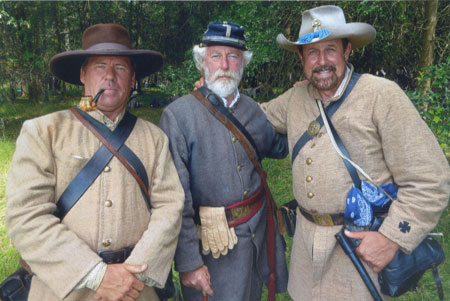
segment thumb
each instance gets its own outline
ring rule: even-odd
[[[141,273],[147,270],[148,266],[147,264],[140,265],[124,264],[124,266],[130,273],[135,274]]]
[[[344,230],[344,233],[347,237],[357,239],[361,239],[361,240],[366,236],[366,232],[351,232],[347,230]]]

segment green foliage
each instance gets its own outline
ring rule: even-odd
[[[412,101],[418,109],[422,117],[436,136],[449,161],[450,161],[450,76],[450,56],[443,63],[427,67],[424,71],[420,73],[416,80],[418,82],[419,88],[408,93]],[[422,90],[427,81],[431,81],[431,88],[424,93]]]
[[[165,93],[176,96],[181,96],[189,93],[193,89],[195,81],[197,81],[200,77],[200,72],[195,66],[192,54],[192,49],[189,49],[185,55],[185,61],[183,62],[181,67],[177,67],[169,65],[165,69],[162,73],[162,77],[165,79],[160,85],[161,90]]]

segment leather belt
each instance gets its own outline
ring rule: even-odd
[[[114,264],[123,263],[128,258],[131,253],[133,249],[133,247],[126,247],[124,248],[119,250],[113,251],[108,251],[110,250],[104,251],[99,251],[98,254],[103,260],[106,264]]]
[[[229,206],[225,207],[225,212],[229,227],[234,227],[248,221],[252,217],[256,214],[256,213],[262,206],[265,194],[263,185],[261,185],[257,192],[247,199],[236,203]]]
[[[344,223],[344,215],[343,213],[333,214],[322,214],[310,212],[299,206],[298,207],[303,216],[310,221],[317,225],[324,226],[330,226],[343,225]]]

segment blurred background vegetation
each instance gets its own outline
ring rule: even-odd
[[[257,101],[268,101],[292,86],[296,81],[305,79],[297,56],[278,47],[275,40],[278,33],[282,33],[291,40],[297,40],[303,10],[326,4],[336,4],[343,8],[348,22],[367,22],[377,29],[377,39],[366,47],[353,51],[350,60],[357,72],[366,72],[394,80],[405,90],[437,138],[449,161],[450,158],[450,1],[426,1],[309,1],[305,2],[291,1],[213,2],[185,1],[181,2],[121,1],[42,1],[0,1],[0,244],[0,282],[18,267],[18,255],[8,239],[4,223],[4,189],[16,138],[24,120],[76,105],[83,88],[61,82],[50,73],[48,66],[52,56],[63,51],[80,49],[82,33],[88,26],[99,23],[120,23],[129,30],[135,48],[158,50],[165,55],[165,63],[161,71],[138,82],[136,88],[141,107],[131,110],[134,114],[158,124],[162,107],[175,98],[189,92],[200,75],[192,61],[192,46],[198,44],[209,22],[228,21],[245,26],[248,47],[254,54],[240,87],[243,92],[252,94]],[[269,184],[279,204],[292,199],[290,161],[267,160],[263,162],[269,174]],[[431,272],[427,272],[420,284],[418,294],[410,293],[400,300],[437,300]],[[450,295],[450,264],[446,262],[440,269],[446,296]],[[444,212],[436,231],[450,235],[449,209]],[[450,239],[443,239],[446,256],[450,256]],[[285,293],[278,300],[291,300]],[[287,257],[291,245],[288,240]]]

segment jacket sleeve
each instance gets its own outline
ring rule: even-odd
[[[270,123],[274,127],[276,131],[282,134],[287,134],[287,125],[288,121],[287,118],[288,114],[287,110],[288,108],[288,104],[292,94],[293,88],[292,88],[276,98],[268,102],[264,103],[260,105]]]
[[[50,132],[41,128],[39,123],[34,120],[25,121],[16,143],[16,150],[13,157],[6,189],[6,214],[5,219],[8,233],[15,247],[37,276],[61,299],[67,296],[77,284],[101,259],[89,246],[58,219],[53,214],[56,207],[55,203],[56,165],[51,146]]]
[[[374,112],[373,119],[378,129],[382,144],[382,149],[387,167],[391,173],[394,181],[399,187],[397,200],[391,205],[388,216],[383,223],[379,231],[396,243],[407,252],[411,252],[436,225],[442,213],[448,203],[450,188],[450,169],[447,161],[435,137],[404,92],[394,83],[390,82],[385,84],[374,104]]]
[[[146,278],[155,281],[157,287],[164,287],[168,275],[171,268],[181,224],[181,214],[183,209],[184,199],[184,193],[169,150],[169,143],[167,138],[161,131],[157,131],[161,136],[155,151],[157,152],[156,161],[149,185],[151,189],[149,192],[152,206],[150,221],[146,230],[143,234],[141,239],[136,244],[132,253],[125,263],[132,264],[141,264],[144,262],[148,263],[148,269],[143,274]]]
[[[194,211],[192,196],[190,190],[190,183],[189,160],[190,154],[186,140],[184,135],[173,112],[167,107],[163,112],[160,121],[160,127],[168,136],[170,143],[170,148],[176,168],[184,190],[185,196],[185,200],[183,212],[182,223],[178,244],[175,255],[175,269],[180,272],[184,272],[194,270],[203,265],[203,261],[200,252],[200,242],[196,232],[196,226],[194,221],[195,209]]]

